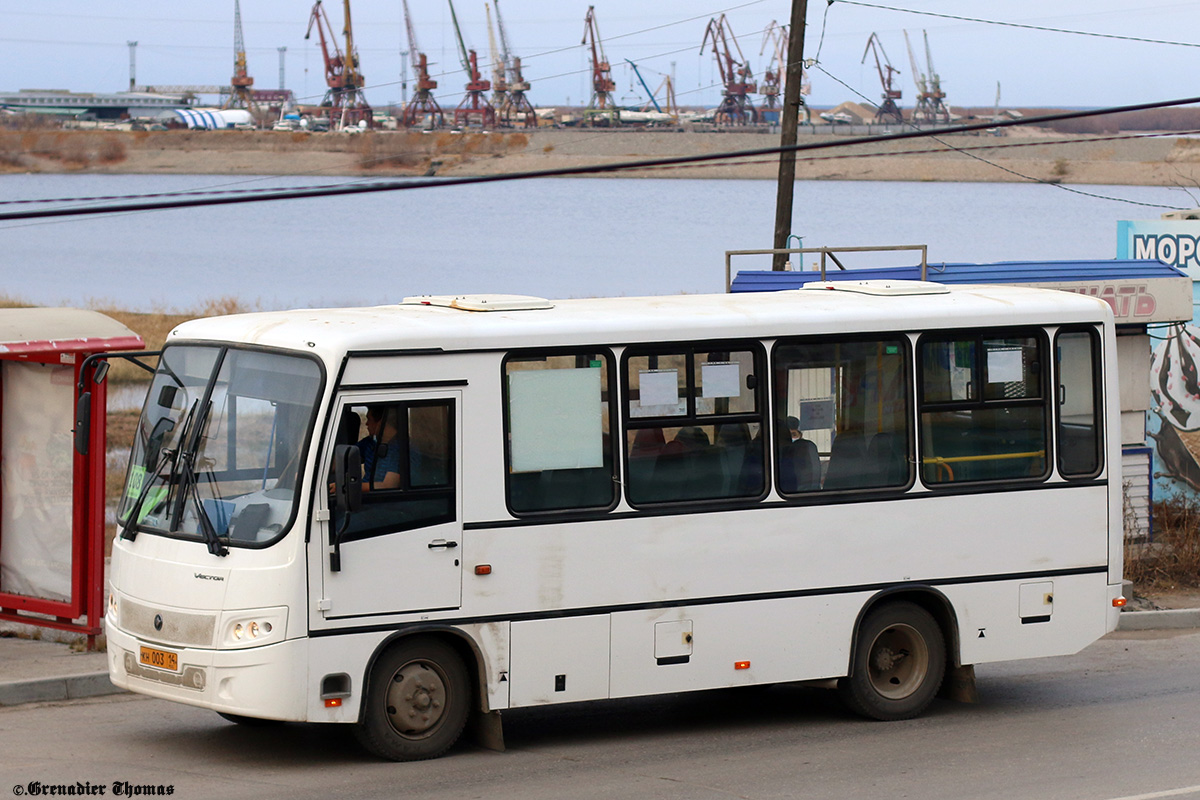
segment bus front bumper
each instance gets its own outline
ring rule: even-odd
[[[165,646],[142,640],[110,624],[107,629],[109,674],[113,685],[138,693],[241,716],[288,721],[306,721],[307,639],[289,640],[259,647],[226,650]],[[154,654],[165,654],[166,666],[160,667],[142,663],[143,647]]]

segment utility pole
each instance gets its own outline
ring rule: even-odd
[[[136,49],[138,42],[130,40],[126,42],[129,48],[130,56],[130,68],[129,91],[132,92],[136,84]]]
[[[281,46],[277,48],[279,55],[279,88],[282,92],[286,88],[285,77],[285,54],[287,50],[287,46]]]
[[[797,144],[800,106],[802,101],[801,86],[803,75],[803,54],[807,0],[792,0],[792,10],[789,34],[780,143],[782,147],[793,147]],[[795,169],[795,151],[788,151],[780,154],[779,172],[773,249],[786,249],[791,231]],[[774,271],[785,271],[788,260],[786,254],[774,254],[772,265]]]

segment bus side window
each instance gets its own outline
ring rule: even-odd
[[[759,497],[765,492],[762,440],[763,415],[760,383],[757,376],[762,359],[759,346],[741,343],[674,346],[628,352],[624,360],[625,424],[628,499],[632,505]]]
[[[615,503],[609,391],[610,356],[603,351],[513,353],[504,362],[507,488],[508,506],[515,514],[607,508]]]
[[[1091,477],[1099,472],[1102,462],[1099,410],[1100,406],[1097,376],[1099,341],[1094,329],[1060,331],[1056,340],[1057,395],[1058,413],[1058,470],[1064,477]]]
[[[363,456],[363,500],[361,509],[352,515],[343,542],[420,528],[452,521],[456,518],[454,467],[454,408],[452,400],[419,400],[407,402],[373,404],[365,407],[362,419],[367,436],[357,441]],[[350,414],[343,413],[339,426],[338,437],[354,435]],[[341,523],[341,510],[333,508],[335,530]],[[352,414],[357,415],[354,409],[346,408]]]
[[[819,339],[781,342],[775,349],[776,435],[775,451],[779,492],[788,497],[843,490],[892,489],[906,487],[911,481],[910,461],[908,347],[904,337],[859,337],[842,340]]]
[[[919,348],[921,452],[921,476],[927,485],[996,480],[1044,479],[1048,473],[1047,398],[1043,389],[1046,346],[1041,332],[994,330],[923,336]]]

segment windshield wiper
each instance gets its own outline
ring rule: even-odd
[[[194,467],[194,463],[201,438],[212,406],[210,401],[205,406],[198,419],[193,419],[197,405],[193,405],[181,435],[181,442],[186,441],[193,423],[195,430],[185,449],[181,451],[173,469],[173,483],[178,480],[178,490],[170,520],[170,530],[178,530],[183,509],[190,495],[197,519],[197,527],[211,554],[222,557],[228,555],[228,548],[221,540],[199,496],[198,477]]]
[[[147,477],[136,500],[123,524],[121,538],[132,541],[136,538],[139,525],[141,521],[142,509],[150,490],[155,484],[156,480],[161,481],[163,468],[169,461],[172,466],[170,474],[174,473],[177,450],[164,449],[160,451],[158,462],[152,472],[147,472]]]

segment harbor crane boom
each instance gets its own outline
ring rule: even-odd
[[[508,72],[507,90],[504,102],[499,111],[499,117],[501,124],[507,127],[521,127],[532,128],[537,126],[537,115],[526,94],[530,88],[530,83],[523,77],[520,57],[513,55],[499,6],[499,0],[493,0],[496,18],[496,24],[500,40],[501,58]]]
[[[340,127],[355,126],[364,121],[369,125],[372,118],[372,111],[362,91],[365,82],[359,67],[359,60],[353,40],[350,0],[343,0],[344,23],[343,30],[346,48],[344,53],[339,47],[321,0],[316,0],[311,12],[305,39],[309,39],[313,28],[317,29],[325,67],[325,77],[328,89],[321,105],[327,110],[330,121]]]
[[[239,0],[234,0],[234,72],[230,84],[230,94],[221,108],[244,108],[250,110],[252,114],[258,109],[251,90],[254,80],[248,73],[246,53],[244,43]]]
[[[429,76],[427,57],[420,49],[406,0],[402,1],[409,47],[409,54],[415,78],[414,96],[401,115],[400,123],[406,127],[415,127],[420,125],[432,128],[442,127],[444,123],[444,114],[432,92],[439,85]]]
[[[875,121],[887,123],[891,122],[903,123],[903,116],[896,102],[902,95],[901,90],[893,87],[893,76],[901,73],[891,65],[877,34],[873,32],[868,39],[861,63],[865,63],[868,54],[874,54],[875,62],[883,91],[882,98],[884,102],[879,107],[876,112]]]
[[[454,112],[454,121],[456,126],[467,127],[473,125],[481,127],[493,127],[496,122],[496,111],[484,94],[492,88],[490,81],[483,79],[479,71],[476,50],[467,49],[456,15],[452,0],[447,0],[457,41],[462,66],[468,77],[466,93]]]
[[[758,113],[748,96],[758,91],[750,66],[742,53],[725,15],[710,19],[706,29],[700,52],[704,53],[705,47],[712,41],[712,51],[716,59],[724,88],[724,95],[713,120],[718,124],[737,125],[755,124],[758,120]]]
[[[619,112],[614,103],[612,93],[617,86],[612,78],[610,65],[604,54],[593,5],[589,6],[585,19],[585,28],[581,45],[590,45],[592,72],[592,94],[584,116],[593,124],[600,125],[619,124]]]
[[[649,96],[650,100],[656,111],[661,113],[662,109],[654,95],[645,81],[638,68],[636,63],[626,58],[625,60],[632,68],[639,81]]]
[[[485,8],[492,75],[492,106],[498,109],[502,108],[507,99],[508,90],[507,85],[507,54],[498,50],[495,29],[492,16],[491,5],[485,4]]]

